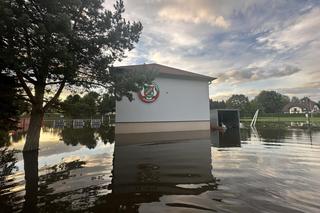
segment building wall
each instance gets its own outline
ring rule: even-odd
[[[303,113],[303,112],[302,108],[298,107],[291,107],[289,110],[290,114],[299,113]]]
[[[131,122],[129,123],[144,122],[172,122],[179,121],[177,122],[186,121],[210,121],[209,104],[209,95],[208,82],[202,81],[180,79],[159,77],[154,80],[158,84],[160,91],[160,95],[156,101],[152,103],[143,103],[135,93],[134,95],[134,99],[131,103],[127,98],[123,98],[120,102],[116,102],[116,123],[124,123]]]
[[[116,134],[140,133],[157,132],[169,132],[190,131],[195,131],[208,130],[208,134],[209,132],[210,125],[210,121],[183,121],[179,122],[179,121],[172,122],[168,121],[169,122],[140,122],[120,123],[116,123],[115,130]]]
[[[319,112],[319,107],[316,105],[315,104],[312,110],[312,112]]]

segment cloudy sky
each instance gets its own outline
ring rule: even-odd
[[[215,99],[224,99],[232,94],[242,93],[250,97],[254,96],[262,90],[274,90],[290,96],[294,95],[299,97],[308,96],[316,100],[320,100],[320,0],[315,0],[197,0],[124,0],[126,8],[125,17],[129,20],[141,21],[144,27],[141,38],[135,49],[128,53],[126,58],[117,65],[149,63],[158,63],[219,78],[210,87],[210,96]],[[106,1],[105,6],[109,9],[114,1]]]

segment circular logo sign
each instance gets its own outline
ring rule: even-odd
[[[138,94],[140,100],[146,103],[153,103],[159,97],[160,91],[158,85],[154,83],[150,84],[144,84],[142,88]]]

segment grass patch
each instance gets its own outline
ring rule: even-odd
[[[307,120],[307,118],[305,117],[258,117],[257,122],[306,122]],[[311,119],[310,117],[310,122],[320,123],[320,117],[312,117]],[[248,122],[252,120],[253,119],[248,117],[244,117],[240,119],[243,122]]]

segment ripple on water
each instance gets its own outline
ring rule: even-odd
[[[282,139],[262,139],[252,135],[242,144],[241,149],[234,149],[227,152],[219,151],[219,148],[212,148],[212,158],[213,174],[222,180],[218,190],[227,195],[221,199],[227,201],[233,200],[232,205],[242,207],[235,210],[236,212],[250,210],[270,212],[318,212],[320,208],[320,199],[319,197],[320,183],[320,148],[319,143],[320,139],[320,135],[317,131],[311,142],[309,136],[302,134],[299,138],[286,136]],[[269,147],[274,147],[274,149],[269,149]]]
[[[233,141],[223,144],[224,140],[218,142],[219,147],[212,147],[218,141],[203,139],[193,139],[162,141],[147,143],[135,143],[132,135],[126,143],[111,144],[103,141],[91,129],[86,136],[86,129],[73,131],[69,129],[62,135],[58,131],[42,132],[41,148],[35,164],[25,164],[25,159],[20,152],[10,155],[11,148],[22,149],[23,142],[14,143],[7,154],[15,159],[1,161],[1,168],[12,168],[0,174],[0,203],[4,212],[19,211],[26,207],[26,203],[31,205],[35,203],[37,208],[44,212],[62,212],[67,210],[98,212],[225,212],[318,212],[320,208],[320,132],[315,131],[311,133],[300,129],[269,129],[265,128],[256,132],[246,129],[241,129],[241,141]],[[233,145],[237,147],[227,147]]]

